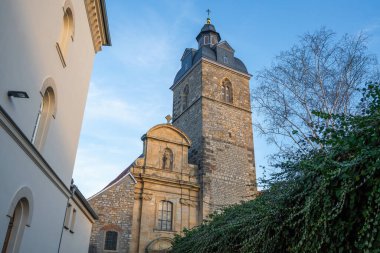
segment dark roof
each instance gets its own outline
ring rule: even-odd
[[[212,31],[216,32],[215,26],[212,24],[204,24],[203,28],[202,26],[201,32],[205,32]]]
[[[216,56],[216,52],[212,49],[209,47],[205,46],[198,49],[198,50],[195,54],[192,61],[193,64],[197,62],[199,59],[203,57],[211,60],[215,61],[217,60]]]
[[[87,200],[80,191],[76,185],[71,185],[71,189],[81,202],[85,207],[89,213],[90,213],[93,218],[93,219],[98,220],[98,216],[91,206],[88,202]]]
[[[244,63],[239,59],[235,57],[233,57],[233,61],[232,61],[227,64],[226,65],[223,61],[217,60],[218,57],[216,47],[220,44],[225,44],[225,42],[223,41],[212,47],[208,46],[203,46],[201,47],[197,50],[193,49],[192,64],[193,65],[198,62],[201,58],[204,58],[217,62],[217,63],[236,70],[246,74],[249,74],[247,69]],[[177,73],[174,79],[173,85],[174,84],[176,84],[188,71],[191,67],[191,66],[186,69],[182,67],[181,68]],[[184,57],[184,56],[187,55],[190,49],[187,48],[184,53],[183,56],[182,61]]]
[[[190,48],[186,48],[183,54],[181,59],[182,63],[181,69],[177,73],[174,79],[174,85],[202,58],[204,58],[233,69],[238,71],[249,75],[246,67],[242,61],[234,56],[235,51],[229,44],[227,41],[221,41],[220,35],[216,30],[214,25],[208,22],[211,20],[207,19],[208,23],[204,24],[200,32],[196,37],[199,46],[198,50]],[[212,45],[203,43],[202,42],[203,35],[207,35],[210,34],[217,35],[218,37],[217,43]],[[227,57],[227,60],[224,58]]]
[[[234,58],[234,68],[244,73],[247,73],[248,75],[248,71],[245,65],[239,58],[235,57]]]
[[[130,170],[132,167],[134,163],[132,163],[113,180],[105,187],[104,186],[103,190],[108,187],[112,185],[121,179],[130,172]]]
[[[218,36],[218,40],[219,42],[221,38],[218,32],[216,32],[215,26],[212,24],[204,24],[204,25],[201,30],[199,34],[197,35],[196,39],[198,42],[199,38],[203,35],[201,34],[208,33],[214,33]]]

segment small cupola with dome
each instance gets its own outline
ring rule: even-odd
[[[216,32],[216,30],[213,24],[211,24],[211,19],[208,17],[205,23],[200,32],[196,38],[196,39],[198,42],[198,48],[200,48],[203,46],[212,46],[218,43],[221,39],[221,38],[218,32]]]
[[[195,66],[202,60],[207,60],[246,74],[249,74],[243,62],[234,55],[235,51],[227,41],[222,41],[220,34],[216,31],[215,27],[211,22],[210,16],[208,17],[200,32],[196,37],[198,44],[198,49],[186,48],[182,56],[181,61],[181,68],[177,73],[174,80],[172,88],[178,83],[178,81],[182,78]],[[207,9],[208,14],[211,12]]]

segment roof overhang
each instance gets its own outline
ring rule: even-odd
[[[98,217],[96,213],[83,195],[79,190],[76,185],[72,185],[71,188],[71,190],[73,193],[72,199],[76,204],[82,211],[93,224],[97,219],[98,221]]]
[[[175,87],[180,83],[181,83],[184,78],[199,64],[203,61],[206,62],[213,64],[219,67],[221,67],[238,74],[245,77],[249,79],[252,77],[252,74],[242,72],[237,70],[221,64],[214,61],[208,59],[204,57],[201,57],[197,62],[193,64],[191,68],[184,73],[181,78],[180,78],[174,83],[172,85],[169,89],[174,90]]]
[[[102,46],[111,46],[111,40],[109,30],[106,8],[105,0],[84,0],[85,3],[87,15],[91,33],[94,49],[96,53],[102,49]]]

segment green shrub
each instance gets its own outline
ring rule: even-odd
[[[221,214],[213,214],[208,221],[190,230],[185,230],[182,236],[176,236],[173,245],[173,253],[252,252],[277,253],[282,252],[335,252],[339,253],[358,252],[380,252],[380,90],[380,84],[369,84],[363,91],[363,97],[359,103],[360,115],[330,115],[317,112],[313,113],[321,118],[321,123],[325,119],[333,120],[334,125],[326,128],[323,124],[316,126],[321,137],[313,140],[320,148],[306,152],[293,152],[283,157],[275,166],[279,172],[272,174],[270,179],[266,181],[268,188],[254,200],[227,208]]]

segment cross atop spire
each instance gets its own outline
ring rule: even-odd
[[[210,15],[211,11],[212,10],[208,9],[206,11],[208,15],[206,23],[208,24],[212,24],[211,23]]]

